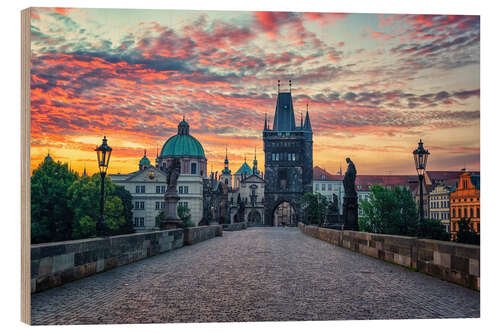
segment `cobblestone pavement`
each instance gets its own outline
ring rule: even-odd
[[[32,324],[78,324],[180,322],[313,320],[434,318],[480,317],[480,293],[450,283],[329,244],[302,234],[295,228],[251,228],[243,231],[225,232],[223,236],[124,266],[37,294],[32,295]]]

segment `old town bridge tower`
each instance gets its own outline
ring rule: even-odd
[[[280,92],[280,84],[278,80],[278,93],[272,130],[269,126],[266,114],[263,135],[265,158],[265,192],[264,196],[265,202],[265,225],[294,225],[303,220],[303,213],[300,202],[304,193],[313,192],[313,134],[308,109],[306,113],[305,121],[300,120],[300,126],[296,126],[291,90],[291,81],[289,81],[290,88],[288,92]]]

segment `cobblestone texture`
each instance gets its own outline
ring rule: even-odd
[[[37,294],[32,295],[32,324],[79,324],[253,321],[379,319],[480,317],[480,293],[450,283],[329,244],[302,234],[295,228],[253,228],[242,231],[227,233],[223,236],[124,266]]]

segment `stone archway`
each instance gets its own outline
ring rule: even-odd
[[[261,224],[263,223],[261,214],[256,210],[254,209],[248,214],[247,221],[250,224]]]
[[[297,219],[295,210],[290,202],[286,201],[283,201],[276,206],[273,211],[272,217],[273,217],[272,226],[297,226]]]

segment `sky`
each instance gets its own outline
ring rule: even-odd
[[[204,147],[209,171],[222,170],[227,146],[230,166],[234,173],[246,159],[251,162],[256,148],[260,170],[264,166],[262,132],[266,113],[272,125],[277,93],[277,80],[281,80],[281,89],[286,91],[291,79],[295,114],[298,124],[308,105],[314,134],[313,163],[333,173],[346,166],[345,157],[353,159],[359,174],[414,174],[415,170],[412,154],[420,138],[430,153],[427,170],[479,170],[480,164],[480,23],[479,16],[265,12],[249,12],[34,8],[31,15],[31,169],[35,169],[48,153],[56,160],[71,163],[72,168],[81,172],[85,166],[89,173],[98,171],[95,149],[105,134],[113,150],[109,173],[136,171],[145,148],[151,162],[167,139],[177,133],[177,125],[184,116],[190,125],[190,132]]]

